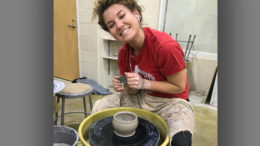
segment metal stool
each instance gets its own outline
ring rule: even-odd
[[[90,109],[91,111],[93,106],[91,94],[93,93],[93,88],[89,85],[81,83],[73,83],[71,84],[66,85],[65,89],[60,92],[56,93],[57,99],[58,104],[60,100],[61,97],[62,101],[61,107],[62,105],[61,112],[61,116],[60,114],[61,120],[61,125],[64,125],[64,116],[65,114],[80,113],[84,113],[86,118],[89,113],[87,112],[87,108],[85,98],[87,96],[89,97]],[[65,99],[72,99],[74,98],[82,98],[83,100],[84,112],[75,111],[71,112],[64,112],[65,110]],[[55,125],[57,125],[58,113],[56,113],[55,120]]]

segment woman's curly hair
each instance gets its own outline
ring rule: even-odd
[[[123,5],[128,8],[132,12],[136,10],[140,13],[141,16],[140,23],[142,22],[142,10],[141,6],[138,5],[136,0],[96,0],[94,9],[93,10],[93,15],[92,19],[96,19],[94,18],[98,17],[98,23],[104,30],[109,32],[109,30],[105,24],[103,14],[105,10],[109,7],[114,4],[119,4]]]

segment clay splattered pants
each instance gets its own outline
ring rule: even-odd
[[[185,130],[189,131],[193,134],[194,124],[194,111],[190,103],[183,99],[177,98],[163,98],[151,96],[145,93],[141,93],[133,95],[130,95],[124,92],[120,93],[116,93],[111,95],[106,96],[103,98],[95,102],[92,112],[93,113],[104,109],[116,107],[134,107],[144,109],[152,112],[157,114],[165,120],[168,125],[170,133],[170,134],[171,139],[173,135],[181,131],[185,131]]]

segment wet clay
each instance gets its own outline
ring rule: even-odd
[[[124,122],[132,121],[136,118],[132,115],[128,114],[119,114],[121,115],[117,115],[116,118],[117,119],[121,121],[126,121]]]

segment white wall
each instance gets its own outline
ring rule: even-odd
[[[99,57],[98,38],[98,27],[96,21],[92,22],[92,10],[94,6],[94,1],[92,0],[77,0],[78,4],[78,8],[79,26],[79,42],[80,42],[79,46],[79,50],[80,54],[79,53],[80,59],[80,76],[83,77],[87,77],[96,80],[98,80],[98,71],[99,73],[98,67],[97,67],[99,63],[97,58]]]
[[[217,0],[168,0],[164,31],[173,34],[178,33],[181,40],[188,40],[188,34],[196,34],[196,43],[193,48],[198,51],[213,53],[217,53]]]

